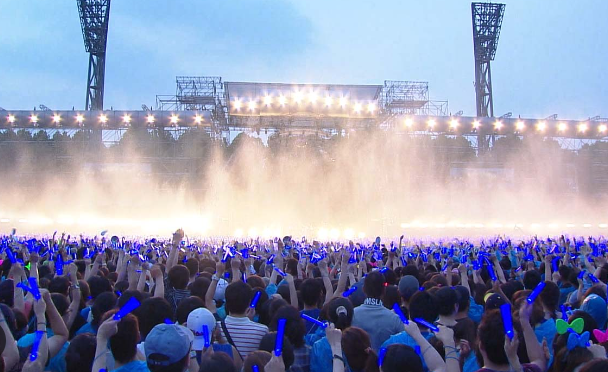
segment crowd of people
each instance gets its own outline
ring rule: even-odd
[[[0,330],[0,371],[47,371],[58,372],[97,371],[206,372],[476,372],[508,371],[545,372],[608,372],[607,292],[608,270],[604,238],[538,237],[517,241],[502,237],[474,241],[455,239],[423,243],[399,239],[393,242],[322,242],[291,239],[225,241],[209,240],[190,242],[179,229],[170,239],[127,239],[78,236],[27,237],[14,234],[1,237]]]

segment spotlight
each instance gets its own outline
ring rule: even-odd
[[[99,116],[99,119],[100,123],[104,124],[107,123],[108,119],[106,115],[104,114],[103,114]]]
[[[603,124],[602,124],[598,126],[598,130],[600,133],[604,133],[606,132],[608,128],[607,129],[607,125]]]
[[[32,114],[30,117],[30,121],[35,124],[38,122],[38,119],[37,115]]]
[[[248,103],[248,107],[249,111],[254,111],[256,108],[256,102],[254,100],[250,100]]]
[[[495,129],[499,131],[503,126],[502,122],[500,121],[496,121],[494,125]]]
[[[519,131],[523,131],[525,128],[525,123],[522,121],[518,121],[516,124],[516,129]]]
[[[376,105],[373,103],[369,103],[368,106],[368,112],[372,114],[374,113],[376,109]]]
[[[282,95],[280,96],[279,97],[279,102],[281,106],[285,106],[285,105],[287,101],[286,97]]]
[[[59,124],[61,120],[61,116],[58,114],[54,114],[53,117],[53,121],[55,124]]]
[[[78,124],[82,124],[84,120],[84,116],[81,114],[77,114],[76,117],[76,121]]]
[[[177,124],[179,120],[179,116],[176,114],[172,114],[170,118],[170,122],[173,124]]]
[[[578,131],[582,133],[586,132],[588,128],[588,125],[585,123],[580,123],[578,126]]]
[[[341,98],[340,96],[339,103],[342,108],[343,108],[347,105],[348,101],[346,97],[342,96]]]
[[[332,97],[328,95],[327,97],[326,95],[325,101],[325,105],[326,107],[330,107],[332,105],[333,101]]]
[[[558,131],[563,132],[565,132],[567,129],[567,124],[562,122],[558,124]]]
[[[472,125],[473,127],[473,129],[477,130],[480,126],[480,122],[478,120],[474,120]]]
[[[541,132],[545,131],[546,127],[546,123],[543,121],[542,121],[538,123],[536,127],[537,127],[537,130]]]
[[[270,105],[271,107],[272,101],[272,97],[268,95],[267,94],[264,98],[264,102],[265,106],[269,107]]]
[[[16,119],[14,115],[10,114],[12,115],[8,115],[7,120],[10,124],[13,124],[14,123]]]
[[[309,99],[310,103],[314,105],[315,104],[317,100],[317,96],[315,92],[311,92],[309,95]]]
[[[356,103],[354,106],[354,110],[356,113],[360,113],[362,108],[362,105],[360,103]]]
[[[129,124],[131,120],[131,118],[128,114],[124,114],[122,118],[122,119],[125,124]]]
[[[147,115],[147,123],[149,124],[153,124],[155,120],[154,116],[152,114],[148,114],[150,115]]]
[[[412,119],[410,118],[406,118],[405,121],[405,125],[407,128],[411,128],[413,125],[414,124]]]
[[[456,130],[459,124],[457,119],[452,119],[450,122],[450,128],[454,130]]]
[[[436,124],[435,120],[433,119],[429,119],[427,123],[428,126],[430,130],[432,130]]]
[[[194,122],[197,124],[201,124],[202,120],[203,120],[202,116],[201,116],[197,114],[196,114],[194,118]]]
[[[241,109],[241,105],[242,105],[240,100],[235,98],[233,105],[234,109],[237,111],[239,111]]]

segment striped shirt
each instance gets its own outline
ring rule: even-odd
[[[244,360],[249,353],[258,350],[261,340],[268,332],[268,327],[265,325],[251,321],[248,317],[235,317],[228,315],[225,320],[226,327],[234,343],[236,348]],[[218,328],[220,329],[222,337],[227,340],[220,323],[218,323]]]

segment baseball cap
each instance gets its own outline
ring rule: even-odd
[[[167,366],[175,363],[181,360],[189,353],[194,337],[192,333],[188,328],[174,324],[157,324],[146,337],[144,345],[147,363],[151,365]]]
[[[227,287],[229,284],[225,279],[221,278],[218,281],[215,294],[214,296],[214,300],[219,301],[224,301],[225,299],[225,291]]]
[[[209,331],[209,337],[211,337],[216,325],[216,321],[214,316],[208,309],[204,308],[198,308],[190,312],[187,319],[187,325],[188,329],[192,332],[194,336],[194,340],[192,345],[192,349],[198,351],[204,349],[204,343],[203,326],[206,325]]]
[[[407,275],[400,279],[398,287],[399,292],[403,298],[407,300],[417,291],[418,291],[420,286],[418,281],[413,275]]]

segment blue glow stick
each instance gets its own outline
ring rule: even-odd
[[[113,319],[115,320],[119,320],[126,316],[126,315],[130,313],[141,305],[139,301],[135,297],[131,297],[119,310],[114,316]]]
[[[399,317],[404,324],[409,324],[409,321],[405,315],[402,311],[398,303],[396,303],[393,305],[393,309],[395,312]]]
[[[14,255],[14,254],[10,248],[6,248],[6,252],[7,256],[12,264],[18,263],[17,262],[17,261]]]
[[[437,327],[431,323],[430,323],[425,320],[421,318],[416,318],[413,320],[417,323],[427,327],[428,328],[432,331],[434,332],[438,332],[439,331],[438,327]]]
[[[532,292],[527,298],[527,302],[531,304],[532,304],[541,293],[545,287],[546,285],[546,283],[544,282],[540,282],[535,288]]]
[[[511,305],[507,303],[500,306],[500,311],[502,316],[505,335],[509,337],[511,339],[513,339],[514,333],[513,326],[511,309]]]
[[[357,287],[355,286],[351,286],[351,288],[350,288],[344,292],[343,293],[343,297],[348,297],[353,293],[356,291]]]
[[[165,318],[164,321],[164,323],[170,325],[174,324],[174,323],[171,319],[167,318]]]
[[[593,274],[589,273],[588,276],[589,279],[594,283],[598,283],[599,281]]]
[[[44,331],[36,331],[35,336],[34,342],[33,342],[31,351],[30,352],[30,361],[33,361],[32,362],[36,360],[38,356],[38,352],[41,340],[44,334]]]
[[[388,271],[386,270],[390,269],[388,267],[384,267],[378,271],[380,271],[380,273],[384,273]]]
[[[30,286],[30,291],[36,300],[40,300],[41,299],[41,295],[38,287],[37,282],[35,277],[30,277],[28,279]]]
[[[586,272],[587,271],[583,270],[578,274],[577,278],[578,276],[578,279],[583,279]]]
[[[252,372],[259,372],[259,367],[257,365],[253,365],[252,368]]]
[[[567,322],[568,322],[568,317],[567,310],[565,306],[566,305],[560,305],[560,309],[562,314],[562,319]]]
[[[283,343],[284,333],[287,319],[279,319],[278,321],[276,337],[274,351],[276,357],[281,356],[283,345]]]
[[[400,257],[403,267],[407,266],[407,263],[404,257],[402,256]]]
[[[497,280],[497,278],[494,271],[492,263],[488,260],[488,263],[487,267],[489,275],[493,282]]]
[[[286,275],[282,270],[275,266],[274,269],[278,274],[285,277]]]
[[[557,262],[558,262],[560,258],[559,256],[555,256],[557,257],[553,258],[552,263],[553,272],[557,272],[559,269]]]
[[[317,319],[302,313],[301,316],[301,318],[310,322],[317,325],[322,328],[325,328],[329,325],[328,324]]]
[[[256,307],[259,300],[261,296],[261,291],[257,291],[252,300],[250,304],[251,309]]]
[[[387,351],[387,348],[381,348],[379,352],[378,361],[378,366],[381,367],[383,363],[384,358]]]
[[[276,255],[275,254],[271,254],[267,260],[267,264],[272,264],[274,259]]]
[[[210,345],[210,343],[209,330],[207,325],[203,325],[203,331],[204,343],[204,347],[205,349],[209,347]]]
[[[59,253],[56,260],[55,266],[57,275],[61,276],[62,274],[63,276],[63,266],[64,264],[63,259],[61,253]]]

